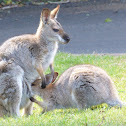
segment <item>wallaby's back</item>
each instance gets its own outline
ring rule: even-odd
[[[91,65],[78,65],[68,69],[61,75],[56,83],[52,84],[52,86],[43,90],[39,89],[39,87],[32,87],[33,91],[41,93],[40,94],[40,95],[43,99],[43,103],[37,102],[36,100],[36,103],[40,104],[43,108],[43,104],[45,101],[53,105],[51,109],[49,108],[48,110],[48,105],[46,106],[48,111],[55,108],[61,108],[76,107],[80,109],[82,109],[90,107],[94,105],[98,105],[104,103],[106,103],[111,106],[119,105],[120,107],[124,104],[123,103],[119,98],[117,91],[111,79],[105,71],[98,67]],[[44,97],[43,95],[44,93]]]
[[[97,105],[102,103],[106,103],[112,106],[116,105],[120,105],[121,107],[121,102],[119,99],[117,91],[111,79],[105,71],[98,67],[91,65],[80,65],[73,67],[72,73],[71,73],[69,81],[72,89],[71,95],[73,100],[77,103],[79,109],[80,108],[84,108],[89,107],[93,105]]]

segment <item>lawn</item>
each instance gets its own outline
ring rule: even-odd
[[[18,118],[11,118],[7,117],[3,118],[0,119],[0,126],[70,126],[68,125],[75,126],[126,126],[126,116],[125,118],[126,112],[126,107],[121,108],[121,109],[114,107],[111,108],[104,104],[97,107],[98,108],[95,107],[91,109],[82,110],[72,109],[61,109],[52,111],[42,114],[41,113],[42,109],[36,105],[34,105],[34,108],[33,115],[26,117],[25,116]],[[124,101],[126,101],[126,55],[118,56],[103,55],[105,56],[99,55],[75,55],[64,53],[59,52],[56,57],[55,60],[55,71],[58,71],[59,73],[60,74],[68,68],[75,65],[80,64],[92,64],[100,67],[104,69],[111,77],[115,84],[119,94],[120,98]]]

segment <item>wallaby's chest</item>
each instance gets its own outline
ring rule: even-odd
[[[48,50],[44,57],[44,59],[42,63],[44,71],[45,70],[49,67],[49,66],[52,62],[53,64],[54,58],[55,56],[58,48],[58,44],[56,42],[55,45],[50,46],[46,49]]]

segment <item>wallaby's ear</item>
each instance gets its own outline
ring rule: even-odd
[[[56,8],[51,11],[51,18],[57,18],[58,13],[60,8],[60,6],[59,4]]]
[[[55,81],[58,76],[58,72],[54,72],[54,76],[50,75],[52,74],[47,74],[46,77],[46,83],[51,84]]]
[[[45,8],[42,10],[41,17],[44,24],[48,24],[48,23],[50,16],[51,11],[47,8]]]
[[[46,83],[48,84],[52,83],[53,77],[51,74],[48,74],[44,77],[46,77]]]
[[[58,72],[54,72],[54,74],[53,78],[52,83],[56,80],[58,76]]]
[[[58,72],[54,72],[54,76],[50,75],[52,74],[48,74],[44,77],[46,77],[46,82],[47,84],[51,84],[56,80],[58,76]],[[40,79],[36,79],[32,84],[31,86],[36,86],[41,84],[42,80]]]

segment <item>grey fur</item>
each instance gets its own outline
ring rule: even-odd
[[[50,84],[46,89],[41,89],[39,86],[39,84],[32,86],[32,89],[35,94],[40,96],[43,100],[43,102],[38,101],[35,99],[34,98],[30,100],[40,105],[43,109],[43,112],[51,110],[58,108],[65,108],[76,107],[79,109],[89,108],[90,107],[94,105],[98,105],[103,103],[107,103],[108,105],[113,106],[117,105],[121,107],[123,105],[125,105],[125,103],[121,101],[119,97],[116,89],[111,79],[107,74],[105,71],[98,67],[91,65],[77,65],[66,70],[59,78],[54,84]]]
[[[14,37],[9,39],[3,43],[0,48],[0,114],[1,116],[5,115],[12,116],[20,116],[19,110],[23,108],[25,108],[25,112],[27,115],[32,114],[32,103],[29,99],[33,94],[32,95],[31,87],[31,83],[35,81],[38,78],[43,76],[44,74],[41,76],[40,74],[48,68],[50,64],[52,64],[56,53],[58,48],[58,43],[64,43],[64,44],[68,42],[68,38],[66,41],[63,37],[64,35],[68,36],[64,32],[62,26],[58,24],[55,17],[55,13],[57,15],[59,9],[58,5],[51,13],[49,9],[43,9],[40,20],[40,23],[38,28],[36,34],[28,34]],[[52,30],[53,27],[55,27],[61,31],[63,32],[61,33],[57,32],[57,33]],[[42,22],[46,18],[44,17],[48,18],[48,22]],[[50,13],[54,15],[52,19]]]

